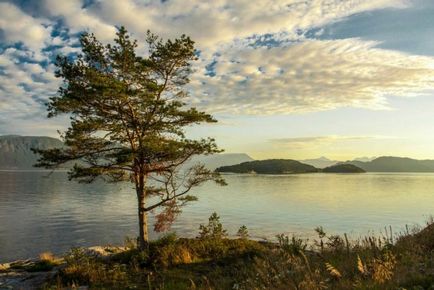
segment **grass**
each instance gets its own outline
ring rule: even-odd
[[[368,237],[350,242],[346,236],[327,235],[322,228],[317,228],[318,238],[312,245],[301,239],[279,234],[277,243],[260,242],[246,239],[247,229],[243,228],[243,237],[238,239],[225,239],[225,232],[213,221],[205,232],[201,226],[200,238],[192,239],[179,238],[171,234],[151,243],[148,251],[139,251],[130,240],[126,251],[112,255],[108,260],[87,255],[83,249],[74,249],[65,257],[66,265],[54,280],[46,285],[45,289],[69,289],[81,285],[87,285],[92,289],[295,289],[415,289],[434,289],[434,223],[430,222],[424,229],[409,231],[394,238],[391,231],[383,237]],[[212,228],[218,229],[213,234]]]
[[[55,267],[59,265],[64,261],[60,258],[56,258],[51,252],[44,252],[39,255],[39,259],[35,261],[19,261],[12,263],[11,263],[10,267],[11,269],[22,270],[29,272],[43,272],[50,271]]]

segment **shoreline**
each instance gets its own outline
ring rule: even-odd
[[[428,223],[426,227],[399,235],[395,239],[392,233],[381,238],[367,236],[356,241],[349,241],[346,236],[328,235],[321,228],[317,228],[318,238],[311,246],[301,239],[284,235],[278,235],[278,242],[252,240],[246,237],[226,238],[224,234],[219,236],[203,236],[199,238],[179,238],[170,234],[152,242],[148,251],[139,251],[131,240],[123,246],[97,246],[73,249],[68,253],[58,258],[49,253],[41,253],[39,259],[29,259],[0,264],[0,289],[68,289],[72,285],[83,287],[123,288],[127,285],[143,285],[141,281],[148,279],[154,285],[159,285],[168,279],[176,287],[163,289],[175,289],[195,285],[201,290],[207,285],[214,289],[237,289],[246,289],[262,285],[268,289],[283,289],[273,286],[292,282],[293,278],[309,280],[314,270],[321,284],[336,289],[347,289],[346,283],[361,283],[367,287],[377,285],[378,289],[387,289],[392,286],[434,284],[434,269],[429,261],[434,258],[434,223]],[[250,279],[263,271],[275,271],[282,267],[296,267],[296,272],[287,273],[283,271],[275,282]],[[232,272],[241,265],[245,269],[239,273]],[[56,285],[64,285],[60,288],[42,288]],[[423,264],[424,270],[416,269]],[[380,264],[384,272],[380,275]],[[155,289],[154,286],[143,289]],[[228,276],[224,273],[235,273]],[[204,269],[206,274],[200,274]]]

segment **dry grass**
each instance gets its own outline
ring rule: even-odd
[[[400,235],[392,235],[390,229],[384,237],[368,237],[355,241],[349,241],[347,237],[326,234],[322,228],[318,228],[318,240],[311,246],[301,239],[279,235],[277,243],[265,243],[244,239],[210,238],[180,239],[170,235],[151,243],[149,252],[141,252],[131,246],[125,252],[113,255],[111,259],[105,260],[87,256],[84,251],[76,249],[66,258],[67,264],[53,283],[50,289],[64,289],[73,285],[89,285],[91,289],[208,289],[283,289],[287,290],[340,289],[434,289],[434,224],[429,224],[424,229],[409,231]]]
[[[50,252],[44,252],[39,254],[39,259],[40,261],[51,262],[55,262],[56,260],[55,256]]]

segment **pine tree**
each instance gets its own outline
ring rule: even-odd
[[[195,155],[221,152],[212,138],[197,140],[188,139],[185,135],[185,129],[188,125],[217,122],[211,115],[187,106],[184,100],[187,95],[185,86],[189,81],[192,61],[196,60],[194,42],[183,34],[179,39],[165,41],[148,31],[146,41],[148,53],[146,57],[137,55],[137,41],[131,39],[126,29],[122,26],[118,31],[113,45],[103,45],[93,34],[85,33],[80,38],[82,53],[74,58],[58,55],[56,62],[57,69],[56,76],[63,79],[63,84],[59,89],[58,95],[49,99],[47,106],[49,118],[62,114],[69,114],[71,121],[70,127],[61,136],[66,147],[47,150],[33,150],[41,156],[36,166],[55,169],[61,165],[76,160],[75,164],[69,173],[69,178],[89,183],[100,177],[109,182],[129,181],[134,184],[138,202],[139,232],[139,245],[143,250],[148,245],[148,213],[155,209],[160,209],[160,213],[156,215],[155,231],[162,231],[167,229],[181,211],[181,207],[197,198],[188,194],[192,188],[206,181],[212,180],[223,185],[225,181],[216,173],[212,172],[199,164],[187,169],[185,164]],[[148,204],[151,197],[154,203]]]

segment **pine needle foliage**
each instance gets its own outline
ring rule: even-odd
[[[71,120],[70,126],[61,136],[65,144],[65,148],[45,150],[33,150],[41,156],[36,166],[54,169],[66,163],[75,162],[75,166],[69,171],[69,178],[89,183],[101,178],[109,182],[129,181],[134,184],[138,200],[140,239],[140,246],[145,247],[148,241],[147,213],[153,210],[161,209],[156,218],[155,231],[165,231],[181,211],[181,207],[197,198],[187,194],[194,187],[210,179],[224,185],[224,180],[217,174],[198,164],[188,169],[183,165],[195,155],[221,152],[212,138],[197,140],[188,139],[185,134],[185,128],[190,125],[217,122],[212,116],[187,105],[185,100],[188,95],[185,85],[189,82],[192,62],[197,59],[193,41],[184,35],[177,39],[164,41],[154,34],[148,31],[146,41],[148,51],[147,56],[140,56],[137,51],[137,41],[131,39],[125,27],[120,27],[113,44],[103,45],[93,34],[85,33],[80,38],[82,53],[75,58],[64,56],[57,57],[56,65],[58,69],[55,76],[64,80],[56,96],[51,98],[48,104],[48,117],[53,117],[63,114],[69,115]],[[156,201],[152,204],[148,204],[151,197]]]

